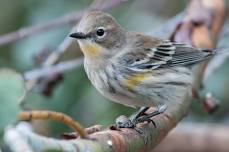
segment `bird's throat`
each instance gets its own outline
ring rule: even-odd
[[[99,44],[92,42],[88,40],[80,40],[79,43],[80,47],[84,54],[86,58],[95,59],[100,57],[102,52],[102,48],[103,49]]]

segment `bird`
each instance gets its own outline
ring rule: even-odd
[[[70,37],[77,39],[79,45],[84,55],[84,67],[87,75],[93,86],[106,98],[129,107],[140,108],[131,118],[127,123],[122,123],[118,124],[118,127],[123,128],[133,128],[139,123],[146,121],[151,121],[151,118],[164,112],[172,109],[182,103],[187,94],[191,95],[193,81],[193,73],[191,69],[193,66],[203,61],[208,59],[214,55],[214,51],[206,49],[198,48],[182,43],[175,42],[165,39],[158,38],[138,32],[129,31],[123,28],[110,14],[100,11],[92,11],[85,14],[79,22],[76,32],[70,34]],[[145,114],[149,107],[156,107],[157,110],[151,113]]]

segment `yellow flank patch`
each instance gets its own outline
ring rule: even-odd
[[[90,58],[97,57],[98,56],[102,49],[102,47],[95,43],[86,43],[81,45],[82,50],[85,54],[85,56],[92,57]]]
[[[128,78],[125,83],[129,89],[132,89],[138,86],[148,75],[149,74],[144,74],[140,73],[142,74],[136,74],[129,77]]]

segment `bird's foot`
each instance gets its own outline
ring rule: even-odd
[[[147,121],[148,122],[152,122],[155,127],[156,127],[156,124],[155,123],[151,118],[164,112],[167,108],[167,106],[165,105],[160,105],[162,106],[158,106],[157,110],[151,113],[147,114],[145,112],[150,108],[148,107],[144,107],[142,108],[136,113],[129,118],[124,116],[121,116],[116,119],[116,127],[119,128],[135,128],[137,124]]]
[[[138,117],[133,119],[133,123],[137,124],[140,123],[144,122],[146,121],[150,123],[151,122],[156,128],[156,124],[152,119],[152,118],[165,112],[167,108],[167,106],[165,105],[161,105],[159,106],[158,106],[156,111],[153,112],[148,114],[144,114]]]

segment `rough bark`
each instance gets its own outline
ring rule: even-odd
[[[225,152],[229,151],[229,145],[228,147],[227,143],[229,140],[229,130],[228,126],[221,126],[214,124],[193,124],[189,123],[187,124],[182,124],[172,131],[169,134],[153,151],[154,152],[207,152]]]

